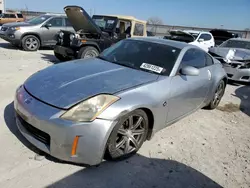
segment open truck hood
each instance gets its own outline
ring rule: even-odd
[[[175,30],[173,31],[168,32],[170,33],[170,36],[166,37],[168,39],[179,41],[181,41],[189,43],[194,41],[195,39],[196,38],[189,33],[184,31],[179,30]]]
[[[81,31],[85,33],[96,33],[100,34],[102,32],[100,28],[99,28],[88,14],[82,7],[76,6],[67,6],[63,8],[68,18],[76,32]]]

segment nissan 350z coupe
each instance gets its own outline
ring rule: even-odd
[[[36,73],[30,77],[17,89],[14,103],[18,128],[25,137],[34,145],[41,150],[63,161],[93,165],[99,165],[103,158],[114,160],[130,157],[137,152],[145,140],[149,140],[156,132],[192,113],[201,108],[213,109],[217,107],[224,93],[227,80],[226,74],[220,62],[212,57],[200,48],[185,43],[169,40],[159,39],[149,38],[133,38],[122,40],[104,51],[97,58],[81,59],[51,66]]]

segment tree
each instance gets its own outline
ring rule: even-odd
[[[156,17],[151,17],[147,20],[147,24],[158,25],[163,25],[163,22],[160,18]]]

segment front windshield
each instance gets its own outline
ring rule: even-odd
[[[157,74],[169,76],[175,63],[178,56],[181,50],[177,48],[168,45],[145,41],[137,40],[126,39],[119,42],[102,52],[99,57],[100,58],[110,62],[118,64],[135,69],[140,69],[140,70]]]
[[[35,17],[31,19],[26,21],[27,22],[33,25],[37,25],[41,24],[45,21],[51,17],[52,16],[46,15],[41,16]]]
[[[96,25],[97,25],[103,30],[113,30],[116,26],[116,18],[111,17],[99,16],[93,16],[93,18],[92,18]]]
[[[237,48],[241,48],[250,50],[250,41],[236,40],[228,40],[226,41],[219,46],[221,47],[225,47],[232,48],[230,47]]]

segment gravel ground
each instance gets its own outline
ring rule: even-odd
[[[53,51],[49,50],[41,50],[37,52],[26,52],[19,50],[0,40],[0,61],[1,65],[0,72],[0,146],[0,187],[9,188],[25,188],[56,187],[61,188],[65,187],[69,188],[78,187],[100,188],[147,187],[157,188],[162,187],[170,187],[177,188],[181,187],[190,188],[213,187],[246,188],[250,187],[250,91],[250,86],[232,84],[227,86],[225,95],[218,109],[211,111],[201,110],[156,134],[152,140],[145,143],[137,155],[125,161],[119,162],[104,162],[98,167],[85,168],[85,167],[68,164],[63,164],[50,157],[42,157],[36,154],[36,149],[29,144],[19,133],[15,124],[13,110],[13,98],[16,87],[22,83],[28,76],[41,69],[52,65],[57,62],[53,55]]]

